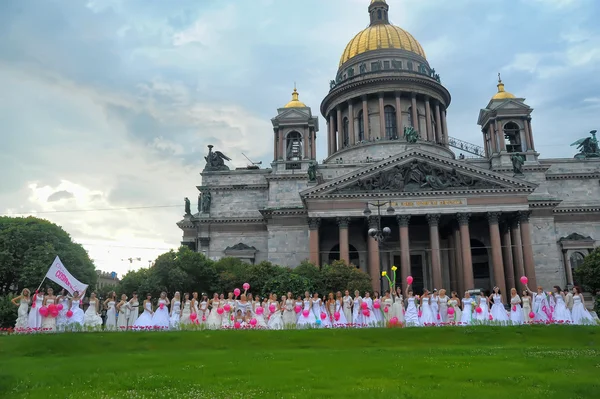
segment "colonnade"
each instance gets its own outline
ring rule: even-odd
[[[511,213],[489,212],[485,214],[488,223],[494,285],[499,287],[506,301],[509,289],[518,286],[519,277],[524,275],[528,277],[530,287],[536,287],[535,270],[529,210]],[[446,235],[450,252],[449,263],[450,288],[461,293],[466,290],[475,288],[471,250],[471,233],[470,229],[471,213],[458,213],[452,215],[456,221],[451,224],[451,233]],[[433,287],[443,287],[439,221],[442,214],[433,213],[425,215],[429,227],[430,257]],[[400,274],[404,285],[407,276],[411,274],[410,253],[410,225],[411,215],[396,215],[399,228],[400,250]],[[367,237],[368,271],[372,279],[374,288],[378,288],[380,275],[380,246],[376,239]],[[310,261],[318,266],[320,262],[319,233],[322,218],[309,218],[309,229]],[[350,259],[349,238],[350,217],[336,217],[339,230],[340,259],[349,264]],[[378,226],[377,216],[368,218],[369,228]]]
[[[394,110],[396,137],[402,137],[404,124],[402,118],[402,111],[405,107],[405,101],[409,102],[408,110],[409,116],[409,123],[415,130],[420,131],[419,122],[419,116],[424,116],[419,111],[418,103],[425,109],[425,132],[421,132],[421,139],[443,145],[448,145],[448,135],[446,117],[446,108],[440,101],[427,95],[410,92],[392,91],[394,92],[380,92],[351,99],[339,105],[326,116],[328,136],[328,156],[348,146],[353,146],[359,142],[358,132],[355,132],[355,121],[358,120],[366,141],[382,140],[387,138],[386,129],[393,129],[392,120],[385,120],[385,108],[391,106]],[[374,100],[375,96],[378,101],[379,129],[371,132],[369,113],[369,100]],[[348,142],[345,143],[344,134],[348,134]]]
[[[525,141],[526,151],[530,150],[535,151],[534,141],[532,133],[531,120],[530,116],[526,118],[512,117],[505,120],[493,119],[489,124],[487,130],[483,129],[486,156],[503,151],[507,151],[505,139],[505,135],[503,125],[506,123],[519,119],[523,126],[524,133],[523,137]]]

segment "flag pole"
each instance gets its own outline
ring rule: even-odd
[[[41,287],[46,278],[45,276],[42,281],[38,287],[35,292],[37,293]]]

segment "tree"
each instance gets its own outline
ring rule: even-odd
[[[352,295],[356,289],[361,292],[373,290],[370,276],[351,265],[348,265],[342,260],[333,262],[329,265],[324,265],[321,270],[323,283],[327,292],[335,292],[339,290],[349,290]]]
[[[597,248],[584,258],[582,265],[574,270],[575,279],[580,283],[584,291],[592,292],[594,295],[600,288],[600,247]]]
[[[69,271],[75,278],[94,287],[97,280],[97,276],[94,265],[86,251],[80,244],[74,243],[70,235],[59,226],[46,220],[33,217],[0,217],[0,294],[4,295],[9,292],[19,292],[24,288],[35,289],[42,281],[54,259],[58,255]],[[47,282],[55,288],[59,288],[56,284]]]

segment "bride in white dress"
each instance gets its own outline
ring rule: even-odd
[[[280,308],[277,300],[275,294],[272,294],[269,303],[269,311],[271,315],[267,324],[270,330],[283,330],[284,326]],[[274,312],[271,312],[273,306],[275,307]]]
[[[473,305],[475,302],[471,297],[468,291],[464,293],[464,297],[462,300],[463,307],[460,322],[461,325],[468,325],[472,324],[473,319],[472,317]]]
[[[595,322],[589,311],[585,308],[585,304],[584,299],[579,287],[573,287],[573,298],[572,319],[572,323],[576,325],[591,324],[595,324]]]
[[[352,322],[353,326],[357,328],[361,328],[365,326],[365,319],[361,309],[362,303],[362,296],[361,298],[360,293],[357,289],[354,293],[353,303],[352,316]]]
[[[210,301],[211,309],[209,316],[207,318],[206,324],[207,328],[214,330],[219,329],[222,323],[222,318],[224,314],[224,310],[222,308],[222,304],[217,293],[215,293],[212,300]]]
[[[18,316],[16,320],[15,327],[15,332],[23,332],[27,330],[28,326],[28,311],[30,300],[30,291],[26,288],[22,290],[21,295],[20,295],[12,299],[11,302],[16,306],[18,306]]]
[[[128,328],[129,311],[127,299],[127,294],[121,294],[121,300],[116,306],[118,312],[117,323],[117,327],[119,331],[124,331]]]
[[[39,312],[39,309],[43,306],[44,300],[44,292],[39,292],[34,295],[33,301],[28,317],[28,328],[35,330],[40,329],[42,325],[42,317]]]
[[[436,319],[429,303],[431,299],[430,296],[429,291],[425,289],[421,298],[421,309],[420,324],[423,326],[431,326],[436,324]]]
[[[191,303],[191,302],[189,298],[189,294],[185,293],[184,295],[182,311],[181,310],[180,324],[183,325],[193,324],[192,318]],[[198,322],[197,318],[196,317],[196,322]]]
[[[128,325],[129,327],[134,326],[136,321],[139,316],[139,301],[138,297],[137,292],[133,292],[132,297],[132,299],[128,302],[127,307],[129,312],[128,319]]]
[[[143,313],[135,320],[134,327],[137,329],[145,329],[149,328],[153,326],[152,320],[153,316],[153,312],[151,295],[148,293],[146,299],[143,303]]]
[[[371,297],[369,292],[365,292],[363,299],[362,297],[362,302],[367,304],[367,315],[365,315],[363,311],[364,323],[369,327],[377,327],[378,323],[375,314],[373,305],[373,301]],[[365,309],[361,309],[361,313],[362,311]],[[363,306],[361,303],[361,307]]]
[[[417,306],[416,299],[413,294],[413,290],[411,289],[409,284],[406,289],[407,302],[407,306],[405,314],[405,322],[407,327],[413,327],[420,326],[420,320],[418,311]]]
[[[91,292],[88,303],[88,307],[84,315],[84,326],[89,329],[95,330],[101,328],[102,324],[102,318],[98,315],[99,303],[95,293]]]
[[[571,312],[567,309],[566,304],[564,300],[565,296],[560,287],[554,285],[554,291],[555,305],[553,313],[552,318],[555,322],[564,323],[572,323]]]
[[[494,322],[499,323],[506,326],[509,322],[509,318],[505,308],[502,301],[502,296],[500,292],[499,287],[493,287],[493,294],[489,297],[493,302],[491,309],[491,315]]]
[[[342,327],[347,325],[348,323],[343,307],[344,305],[344,301],[341,295],[341,293],[339,290],[336,294],[335,310],[333,316],[333,325],[337,327]],[[336,321],[336,314],[340,315],[339,316]]]
[[[181,318],[181,303],[180,292],[176,292],[171,302],[171,306],[170,319],[169,324],[171,329],[179,329],[179,325]]]
[[[152,325],[159,329],[169,329],[170,321],[168,305],[170,304],[165,292],[161,292],[160,297],[158,301],[157,307],[152,317]]]
[[[107,311],[106,313],[105,326],[105,330],[111,331],[115,330],[117,325],[116,312],[116,292],[112,291],[104,302],[104,306]]]
[[[456,324],[460,323],[462,317],[462,313],[460,305],[461,305],[461,301],[456,291],[451,291],[451,297],[448,301],[448,309],[453,308],[453,315],[448,314],[448,322]]]
[[[519,297],[515,288],[511,288],[511,297],[510,306],[511,304],[510,320],[511,324],[515,325],[519,325],[523,324],[523,311],[521,305],[522,301],[520,297]]]
[[[74,330],[79,330],[83,328],[85,319],[85,315],[81,307],[82,300],[82,296],[76,291],[73,295],[70,308],[67,314],[68,319],[69,319],[68,324],[69,329]],[[69,318],[69,312],[71,312],[71,317]]]
[[[69,300],[68,293],[64,288],[60,293],[60,294],[57,298],[57,306],[60,308],[58,316],[56,319],[57,329],[59,331],[65,331],[66,326],[67,326],[69,321],[67,317],[67,313],[69,310]]]
[[[488,306],[489,301],[488,297],[485,296],[483,292],[481,292],[479,296],[479,299],[478,308],[476,308],[476,319],[479,325],[480,324],[487,324],[489,320],[489,304]],[[477,309],[481,309],[478,312]]]
[[[308,292],[305,292],[305,297],[303,301],[303,308],[298,319],[297,326],[299,328],[310,328],[316,326],[316,318],[312,311],[312,301],[310,297]]]
[[[347,320],[347,323],[353,323],[352,305],[353,301],[351,295],[350,297],[349,292],[347,289],[344,294],[343,301],[343,307],[345,319]]]

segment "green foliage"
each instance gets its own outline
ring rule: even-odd
[[[73,276],[77,279],[94,287],[97,280],[94,264],[83,247],[79,244],[74,243],[68,233],[64,231],[61,227],[46,220],[33,217],[20,218],[6,217],[0,217],[0,295],[5,295],[9,292],[19,292],[24,288],[29,288],[33,290],[39,285],[57,254]],[[52,282],[46,283],[56,289],[60,288]]]
[[[11,301],[14,296],[10,294],[4,296],[0,296],[0,328],[5,328],[14,327],[17,317],[17,313],[18,307],[14,305]]]
[[[307,278],[294,273],[288,269],[287,271],[267,280],[262,286],[261,296],[263,297],[268,294],[273,293],[277,294],[277,298],[281,298],[282,294],[286,296],[287,292],[291,292],[294,299],[298,295],[304,297],[304,292],[314,292],[314,287],[313,282]]]
[[[585,257],[582,265],[574,270],[575,279],[582,287],[584,291],[595,293],[598,290],[600,290],[600,248],[596,248],[594,251]]]
[[[335,292],[339,290],[343,290],[348,289],[353,296],[354,290],[359,290],[361,293],[365,291],[371,291],[372,289],[371,279],[368,275],[351,265],[347,265],[342,261],[335,261],[330,265],[324,265],[321,270],[322,280],[328,292]]]

